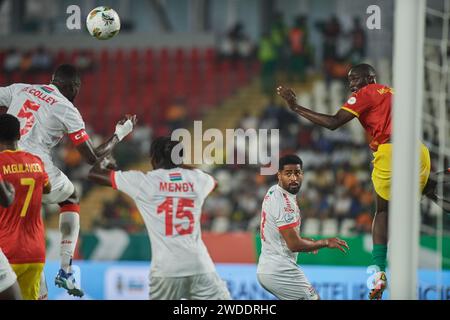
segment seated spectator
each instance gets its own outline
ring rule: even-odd
[[[20,62],[20,66],[19,68],[22,73],[26,73],[32,70],[33,62],[32,57],[32,53],[31,51],[27,51],[22,57],[21,61]]]
[[[94,60],[92,56],[88,50],[81,50],[78,55],[77,55],[74,63],[77,68],[80,72],[88,72],[93,70],[95,66],[94,64]]]
[[[185,104],[185,100],[186,99],[178,97],[180,98],[176,98],[174,102],[167,108],[166,115],[166,121],[169,127],[169,130],[172,131],[176,129],[185,127],[185,126],[187,119],[187,113]]]
[[[7,53],[4,60],[3,69],[6,73],[11,73],[19,70],[21,61],[22,59],[22,55],[17,49],[13,48],[7,52]]]
[[[47,72],[51,70],[52,68],[53,63],[52,58],[49,52],[44,49],[44,47],[38,47],[32,55],[31,69],[32,71],[41,72]]]

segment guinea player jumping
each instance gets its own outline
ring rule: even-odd
[[[376,194],[376,211],[372,227],[373,251],[372,250],[373,263],[381,270],[375,275],[375,279],[379,279],[369,294],[369,299],[381,299],[383,292],[387,285],[387,281],[385,272],[386,264],[388,236],[388,212],[390,196],[392,144],[391,145],[392,122],[391,112],[392,106],[392,97],[393,91],[390,87],[376,83],[376,74],[374,68],[367,64],[360,64],[351,68],[348,74],[349,86],[353,93],[347,101],[335,115],[329,115],[318,113],[297,104],[296,95],[292,90],[281,86],[277,88],[277,92],[288,104],[291,110],[314,123],[330,130],[335,130],[354,118],[357,117],[364,128],[371,136],[372,140],[369,145],[373,152],[374,158],[373,163],[372,180]],[[423,194],[435,201],[437,200],[435,175],[430,175],[430,157],[429,152],[425,145],[421,144],[420,151],[421,164],[420,169],[420,187]],[[444,209],[448,211],[449,203],[444,200]]]

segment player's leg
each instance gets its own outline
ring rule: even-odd
[[[373,246],[372,253],[373,265],[377,266],[378,271],[374,276],[377,280],[369,295],[369,299],[381,299],[382,294],[386,286],[386,274],[385,274],[387,255],[388,231],[388,214],[392,172],[392,144],[382,144],[374,154],[373,169],[371,177],[376,195],[376,210],[372,226],[372,234]]]
[[[39,289],[39,295],[38,300],[48,300],[48,289],[46,280],[44,270],[41,274],[40,284]]]
[[[375,276],[376,282],[369,295],[369,299],[381,299],[382,294],[387,285],[386,274],[385,274],[387,255],[388,231],[388,216],[389,202],[378,195],[377,194],[376,203],[376,211],[372,226],[372,233],[373,247],[372,254],[373,264],[377,266],[379,270]]]
[[[273,274],[257,274],[257,278],[262,287],[280,300],[320,300],[320,297],[314,288],[306,277],[301,269],[297,269],[299,270],[291,273]]]
[[[190,295],[189,299],[196,300],[231,300],[231,296],[227,287],[226,282],[222,280],[216,272],[211,273],[196,275],[191,277]]]
[[[21,290],[17,281],[17,277],[9,263],[6,257],[0,249],[0,300],[22,300]]]
[[[43,271],[44,265],[43,263],[30,263],[26,264],[11,264],[11,266],[15,272],[17,276],[17,281],[19,285],[22,296],[24,300],[38,300],[39,298],[40,289],[41,275]]]
[[[2,284],[3,281],[0,281],[0,300],[22,300],[21,290],[17,281],[14,281],[13,284],[3,289]]]
[[[61,261],[60,269],[54,283],[58,286],[65,288],[69,294],[76,296],[83,296],[83,292],[76,283],[71,270],[72,261],[78,237],[80,225],[79,218],[79,200],[75,188],[66,175],[57,168],[53,166],[48,172],[52,186],[52,191],[43,197],[43,203],[58,203],[60,207],[59,224],[59,229],[61,233],[60,253]]]
[[[151,277],[150,283],[149,298],[151,300],[173,300],[188,299],[189,295],[190,277]]]
[[[66,201],[59,203],[60,207],[60,211],[59,228],[62,236],[61,243],[61,249],[60,253],[61,261],[61,267],[55,280],[55,284],[66,289],[70,295],[81,297],[85,294],[84,293],[76,282],[72,272],[72,261],[74,254],[79,233],[80,226],[79,217],[79,199],[75,191]]]

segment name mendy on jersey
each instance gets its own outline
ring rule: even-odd
[[[210,165],[215,164],[220,165],[224,164],[224,159],[226,156],[226,164],[245,164],[248,159],[248,164],[268,166],[262,167],[260,171],[261,175],[272,175],[276,173],[278,169],[279,149],[279,129],[260,129],[258,130],[250,128],[246,130],[241,128],[235,129],[225,129],[225,137],[222,131],[216,128],[212,128],[208,129],[203,132],[202,125],[202,121],[194,121],[193,137],[188,129],[181,128],[174,130],[171,136],[171,140],[181,142],[173,148],[171,156],[173,163],[178,165],[182,164],[205,164]],[[203,142],[210,142],[204,149]],[[194,153],[191,152],[192,146]]]
[[[172,182],[160,182],[160,186],[159,187],[160,191],[179,192],[194,192],[194,184],[190,182],[184,182],[180,183]]]

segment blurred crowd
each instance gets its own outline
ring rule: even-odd
[[[276,84],[276,76],[281,71],[286,73],[289,81],[305,82],[308,70],[319,67],[323,73],[328,84],[334,79],[342,80],[346,78],[349,67],[353,64],[362,62],[366,57],[366,34],[359,18],[355,17],[351,30],[343,30],[339,19],[335,16],[331,16],[328,20],[316,22],[314,26],[320,34],[322,44],[321,48],[314,48],[310,39],[311,27],[307,17],[302,15],[295,17],[291,26],[286,25],[283,15],[278,13],[271,26],[262,36],[259,42],[257,53],[261,66],[262,90],[268,95],[273,94],[273,88]],[[315,54],[317,50],[321,51],[321,61],[315,62]],[[343,52],[337,48],[345,47]]]
[[[305,173],[303,183],[299,196],[299,205],[304,219],[313,218],[321,222],[332,219],[339,230],[343,221],[350,218],[356,222],[351,231],[355,233],[370,233],[374,201],[369,172],[371,156],[366,145],[354,143],[351,134],[345,128],[337,130],[332,134],[316,126],[301,123],[286,108],[271,101],[267,106],[264,113],[258,118],[247,114],[241,120],[240,128],[280,129],[280,148],[282,154],[295,153],[303,159]],[[212,169],[212,173],[218,181],[218,189],[205,201],[203,220],[203,227],[208,230],[220,232],[243,230],[252,231],[258,230],[260,221],[260,211],[262,200],[270,186],[277,183],[277,177],[260,175],[260,166],[249,166],[233,165],[221,166]]]
[[[2,68],[3,74],[7,83],[13,82],[12,76],[15,75],[22,77],[28,74],[36,74],[41,73],[47,75],[53,71],[56,65],[58,58],[55,54],[44,47],[40,46],[32,50],[20,50],[16,48],[11,48],[4,52],[0,52],[2,55]],[[85,50],[80,50],[73,62],[76,67],[82,72],[92,70],[94,67],[94,61],[91,55]]]

